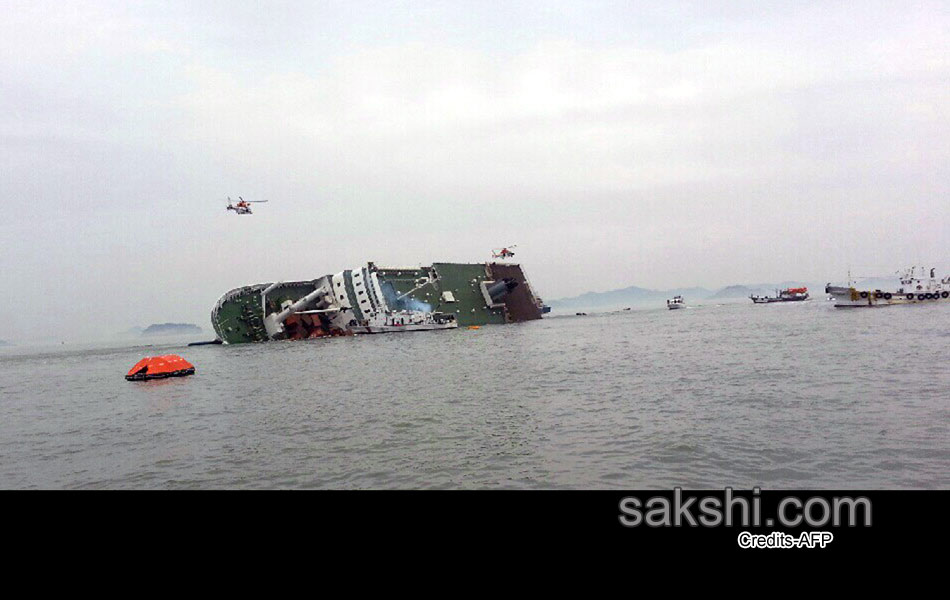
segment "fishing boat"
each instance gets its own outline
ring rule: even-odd
[[[768,296],[750,295],[750,299],[756,304],[762,304],[780,302],[791,302],[808,300],[809,296],[807,287],[801,287],[799,288],[787,288],[784,290],[776,290],[775,296]]]
[[[678,295],[673,298],[667,301],[667,307],[671,310],[684,308],[686,307],[685,302],[682,296]]]
[[[860,290],[850,283],[847,287],[828,284],[824,290],[834,299],[834,306],[840,308],[884,306],[898,304],[939,303],[950,303],[950,275],[939,279],[935,276],[936,268],[931,268],[927,277],[927,270],[922,268],[918,274],[917,267],[911,267],[900,275],[900,287],[895,290]]]

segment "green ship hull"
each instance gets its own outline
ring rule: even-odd
[[[405,268],[381,267],[369,262],[366,267],[323,276],[313,280],[256,284],[231,290],[221,297],[212,310],[211,322],[220,340],[230,344],[286,339],[302,339],[352,334],[352,330],[381,315],[415,315],[429,313],[454,316],[460,326],[476,326],[527,321],[541,318],[544,307],[519,264],[497,263],[434,263],[430,266]]]

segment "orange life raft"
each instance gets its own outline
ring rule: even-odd
[[[153,357],[145,357],[129,370],[125,378],[130,381],[186,376],[195,373],[195,367],[190,363],[178,355],[165,355]]]

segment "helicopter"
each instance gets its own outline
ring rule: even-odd
[[[268,200],[252,201],[246,201],[241,197],[239,195],[239,202],[232,204],[232,200],[229,196],[227,210],[234,210],[238,215],[253,214],[250,205],[252,203],[263,203],[268,202]]]
[[[497,248],[492,250],[492,257],[504,259],[509,258],[514,256],[515,254],[511,249],[517,247],[517,245],[512,245],[502,248]]]

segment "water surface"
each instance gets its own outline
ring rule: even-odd
[[[950,306],[926,305],[836,311],[825,301],[754,306],[750,303],[701,306],[678,311],[660,309],[546,318],[539,322],[467,330],[397,334],[235,346],[61,349],[0,351],[0,488],[637,488],[755,486],[766,488],[950,488]],[[145,354],[180,353],[197,366],[196,376],[140,384],[124,381],[124,373]]]

